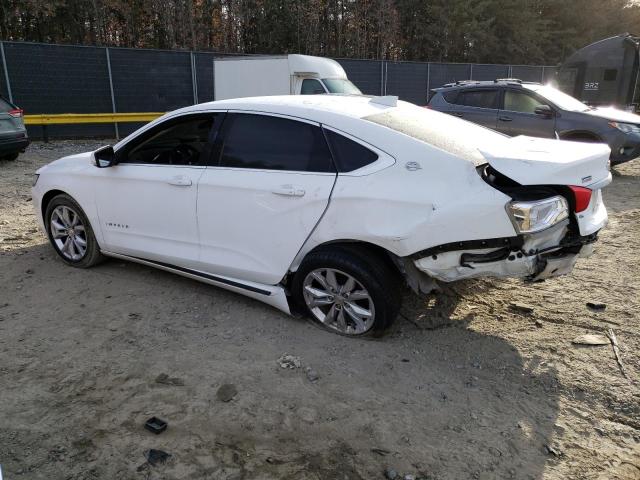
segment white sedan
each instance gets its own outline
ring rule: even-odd
[[[611,181],[608,146],[522,137],[510,138],[471,123],[387,97],[329,96],[248,98],[200,104],[165,114],[111,147],[62,158],[38,170],[33,189],[34,208],[51,243],[65,264],[83,268],[95,265],[106,256],[142,263],[250,296],[289,313],[294,303],[304,308],[315,322],[344,335],[376,334],[390,326],[399,309],[402,284],[427,292],[437,279],[445,282],[480,276],[517,277],[535,281],[571,272],[578,257],[588,256],[607,217],[600,190]]]

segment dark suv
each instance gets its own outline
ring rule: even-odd
[[[0,159],[15,160],[18,156],[29,144],[29,139],[25,127],[23,119],[23,111],[8,101],[0,97]]]
[[[494,81],[460,81],[432,90],[433,94],[428,104],[428,108],[451,114],[512,136],[521,135],[555,138],[578,141],[599,142],[608,144],[611,149],[611,161],[613,165],[625,162],[640,156],[640,116],[622,110],[611,108],[593,108],[566,94],[550,86],[513,79],[499,79]]]

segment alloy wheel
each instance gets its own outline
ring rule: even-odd
[[[306,304],[314,317],[326,326],[341,333],[349,335],[357,335],[365,333],[373,326],[375,317],[374,303],[372,298],[364,286],[352,276],[342,271],[328,268],[314,270],[308,273],[303,282],[303,296]]]
[[[51,236],[56,247],[61,254],[67,259],[73,261],[79,261],[85,256],[87,249],[87,240],[85,227],[80,216],[76,211],[69,207],[64,205],[60,205],[55,208],[51,214],[50,220],[51,232]]]

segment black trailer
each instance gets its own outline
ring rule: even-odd
[[[638,82],[640,37],[625,33],[593,43],[577,51],[566,60],[560,67],[557,75],[558,85],[562,90],[587,104],[595,106],[614,106],[627,109],[637,110],[640,105],[640,86]]]

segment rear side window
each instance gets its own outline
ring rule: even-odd
[[[458,91],[454,90],[451,91],[443,92],[442,95],[447,102],[453,104],[457,103],[456,102],[456,98],[458,95]]]
[[[496,108],[496,104],[497,90],[470,90],[468,91],[461,91],[456,98],[455,103],[460,105],[479,108]]]
[[[372,163],[378,159],[378,155],[374,152],[354,141],[344,136],[329,130],[325,129],[326,137],[329,142],[334,159],[339,172],[350,172],[356,170]]]
[[[223,127],[223,141],[220,165],[227,167],[275,170],[319,172],[335,172],[331,159],[331,155],[320,127],[306,123],[288,119],[264,115],[229,113],[226,118]]]

